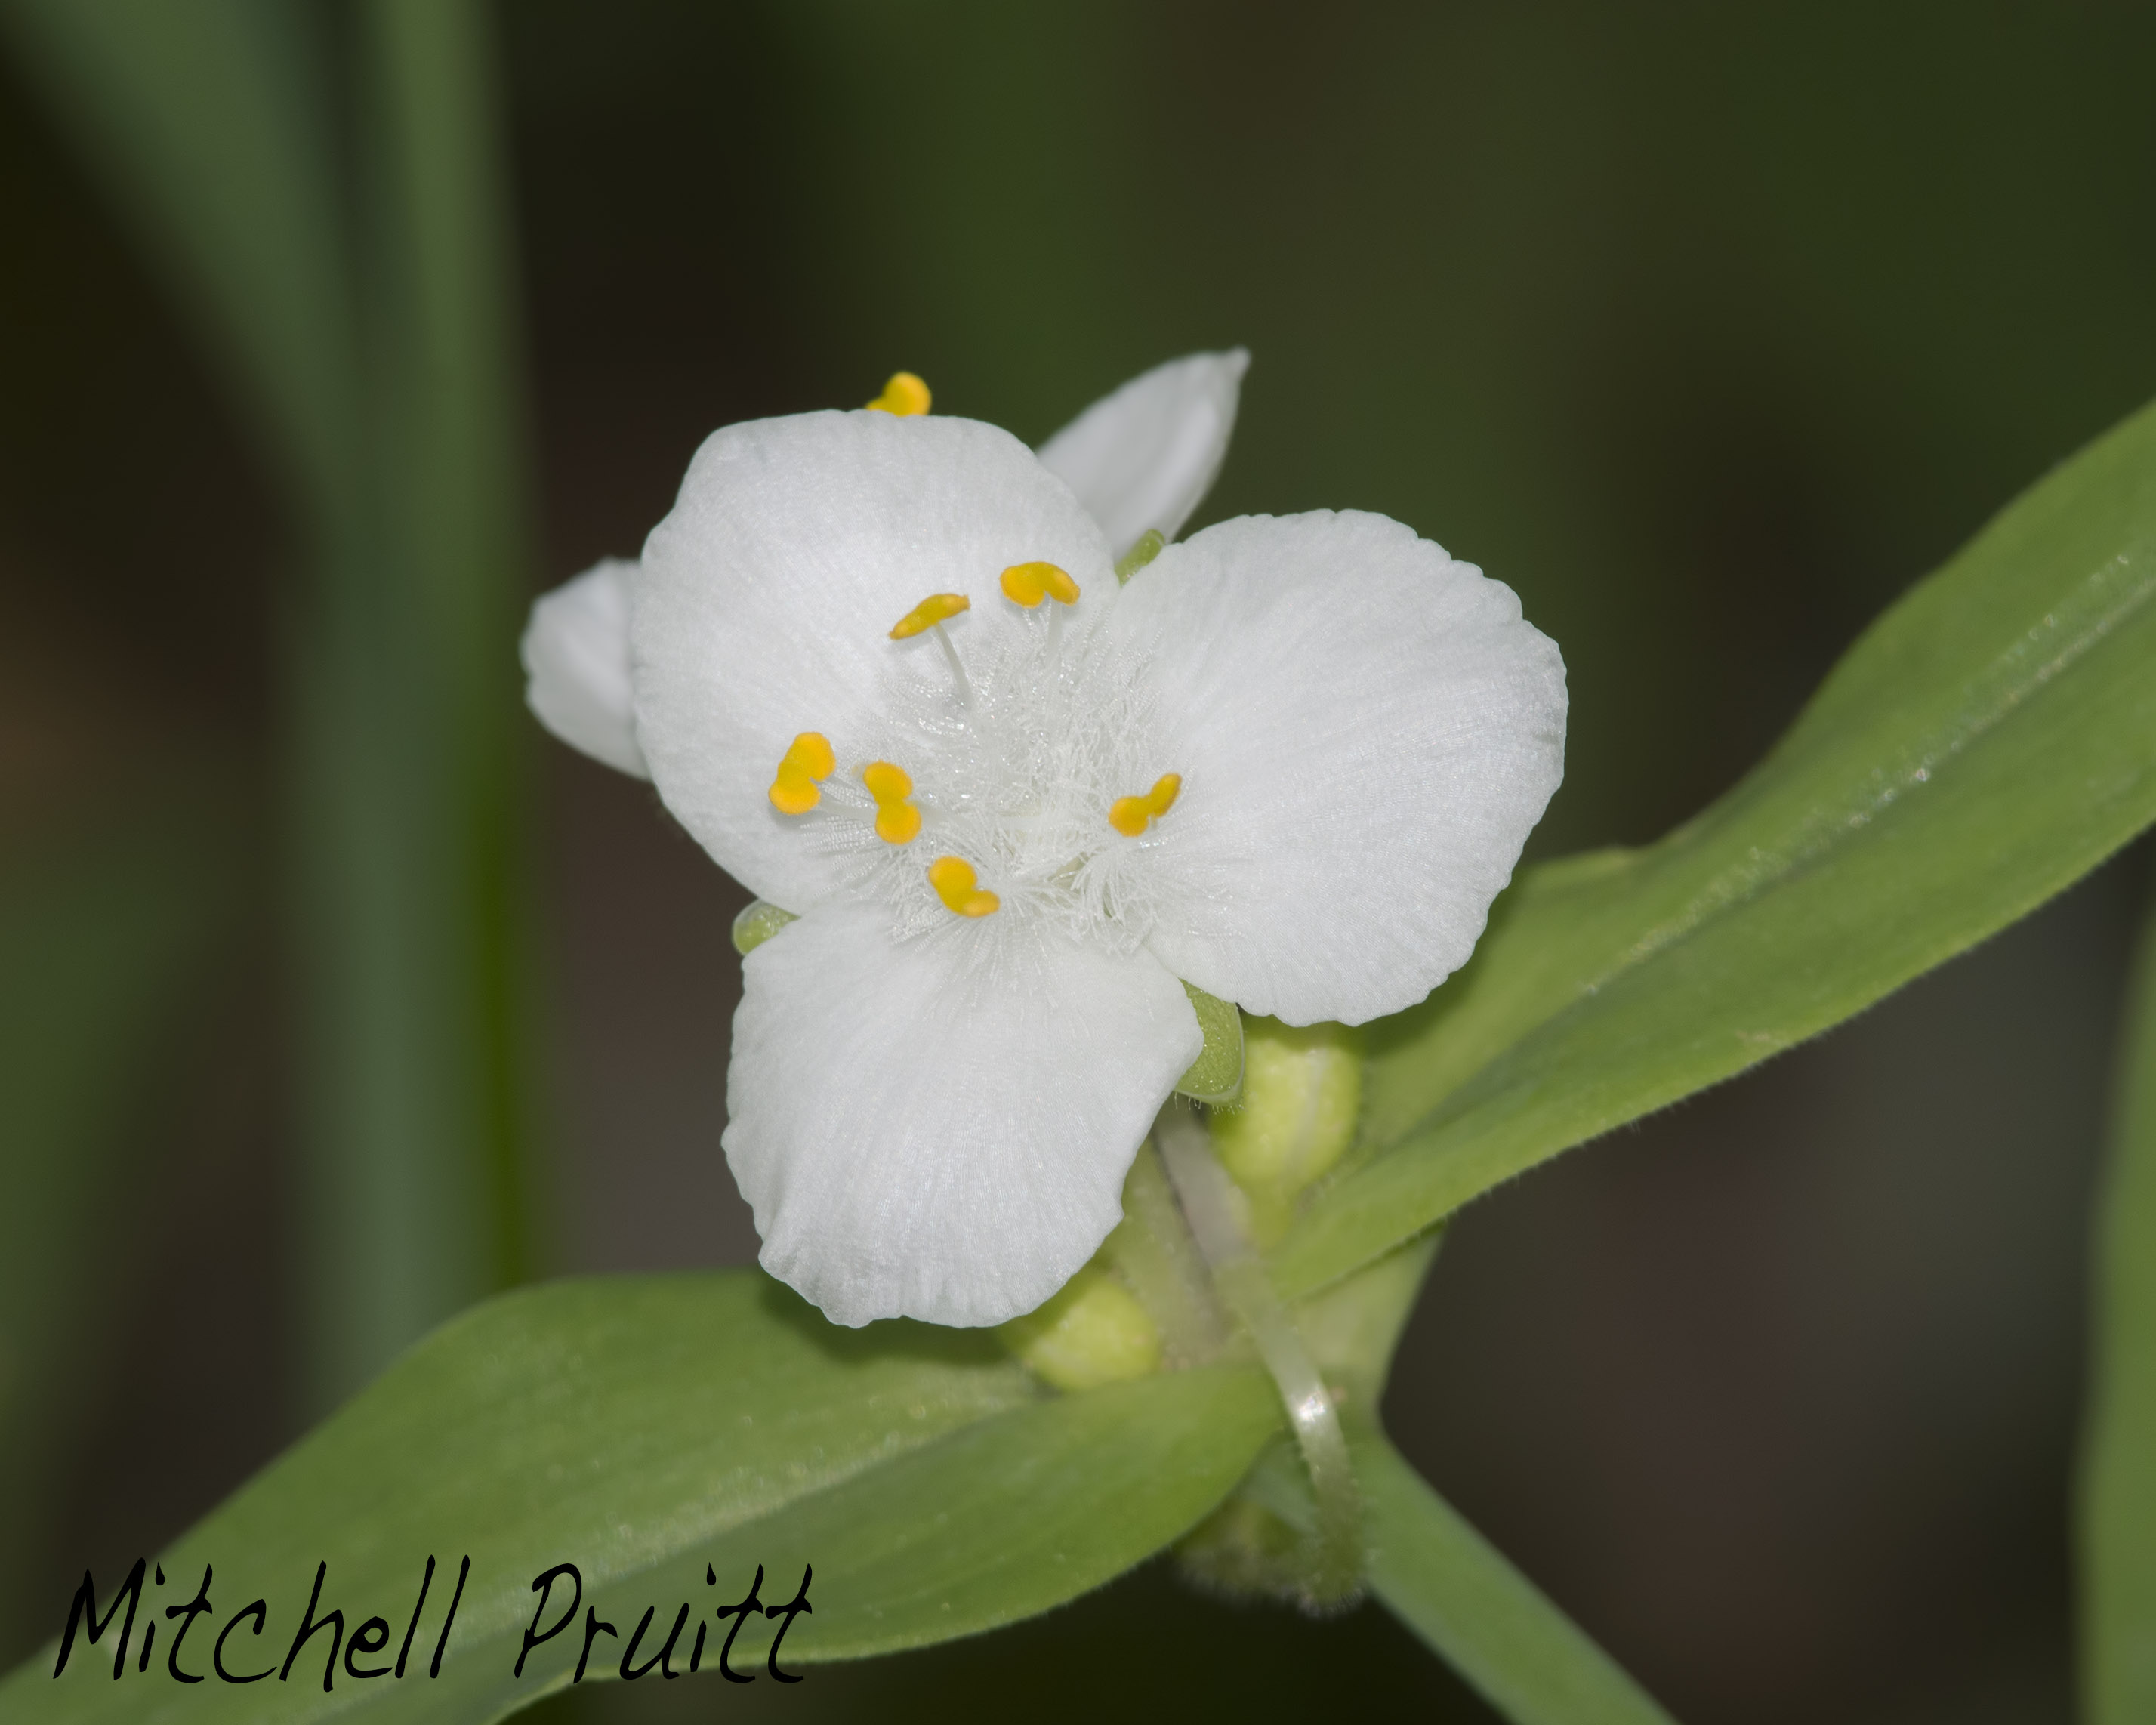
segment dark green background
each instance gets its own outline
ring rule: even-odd
[[[1235,451],[1205,516],[1350,506],[1394,514],[1512,584],[1566,652],[1573,701],[1568,774],[1534,851],[1650,839],[1702,804],[1759,754],[1857,629],[2031,477],[2156,391],[2156,13],[2121,7],[1484,7],[529,3],[503,9],[550,583],[641,542],[702,434],[729,419],[862,400],[900,365],[927,377],[941,407],[1040,437],[1127,374],[1182,351],[1242,341],[1255,353]],[[2084,1224],[2127,929],[2147,871],[2145,845],[2038,917],[1813,1047],[1501,1193],[1461,1220],[1408,1339],[1389,1413],[1409,1455],[1685,1720],[2053,1720],[2067,1713],[2066,1481],[2079,1380]],[[91,925],[157,931],[164,898],[195,911],[180,990],[83,996],[109,1025],[77,1139],[106,1147],[85,1201],[93,1293],[49,1321],[77,1365],[7,1474],[0,1659],[51,1632],[83,1563],[117,1568],[180,1527],[292,1434],[296,1398],[286,1231],[290,1013],[275,911],[274,672],[285,535],[214,377],[25,85],[0,76],[0,914],[42,927],[71,846],[167,798],[193,849],[74,885]],[[635,786],[547,743],[533,726],[550,979],[553,1262],[593,1269],[744,1260],[754,1241],[718,1156],[736,891]],[[1329,1627],[1194,1602],[1155,1574],[1021,1631],[773,1692],[697,1683],[613,1697],[635,1719],[765,1707],[923,1717],[990,1704],[1177,1718],[1404,1701],[1472,1718],[1476,1707],[1374,1610]],[[69,995],[8,1020],[18,1060]]]

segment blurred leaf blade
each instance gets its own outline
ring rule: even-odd
[[[502,104],[484,13],[472,3],[385,0],[374,11],[385,75],[383,135],[409,240],[397,249],[410,259],[403,304],[404,372],[399,393],[408,434],[398,440],[409,465],[403,481],[424,631],[444,661],[441,734],[454,751],[452,808],[464,853],[459,876],[470,881],[465,973],[476,980],[470,1053],[495,1286],[509,1286],[537,1271],[537,1200],[531,1187],[526,1024],[521,1006],[534,993],[526,933],[530,921],[520,762],[526,718],[513,650],[532,553],[529,476]]]
[[[141,1072],[191,999],[187,989],[239,916],[244,878],[234,788],[223,773],[167,762],[159,785],[124,799],[125,813],[8,844],[0,863],[0,1548],[28,1559],[44,1554],[45,1527],[59,1502],[53,1474],[82,1402],[81,1363],[95,1357],[114,1314],[109,1252],[141,1163],[128,1130],[145,1098],[130,1076]],[[0,1607],[19,1607],[30,1576],[18,1564],[0,1580]]]
[[[1389,1609],[1517,1725],[1670,1725],[1670,1717],[1585,1635],[1420,1478],[1381,1435],[1358,1432],[1354,1449],[1369,1527],[1368,1575],[1372,1589]]]
[[[2142,935],[2121,1048],[2121,1072],[2112,1155],[2097,1217],[2091,1390],[2077,1486],[2077,1554],[2081,1574],[2080,1653],[2083,1704],[2092,1725],[2123,1725],[2156,1716],[2156,916],[2150,916]]]
[[[333,54],[325,11],[250,0],[168,7],[142,0],[0,0],[17,47],[232,371],[295,502],[306,577],[285,635],[295,912],[307,1019],[303,1144],[309,1393],[326,1407],[450,1312],[531,1270],[522,1001],[530,994],[513,639],[529,549],[503,164],[483,13],[475,6],[377,1],[358,14],[369,56]],[[358,89],[347,104],[334,83],[349,69]],[[340,110],[358,134],[341,153]]]
[[[330,140],[299,10],[254,0],[195,0],[182,8],[149,0],[4,0],[0,14],[22,61],[49,92],[54,110],[150,243],[151,251],[242,382],[242,393],[272,428],[270,453],[321,514],[338,516],[352,507],[358,452],[356,352]]]
[[[581,1634],[545,1643],[517,1680],[511,1673],[536,1603],[532,1579],[563,1561],[579,1564],[586,1601],[622,1632],[598,1647],[588,1679],[613,1674],[643,1607],[655,1605],[666,1623],[685,1599],[701,1620],[741,1597],[762,1563],[766,1604],[783,1604],[813,1563],[812,1611],[786,1633],[788,1662],[860,1656],[972,1634],[1047,1608],[1110,1579],[1182,1533],[1226,1493],[1281,1421],[1276,1393],[1255,1368],[1218,1368],[1157,1378],[1084,1395],[1050,1399],[984,1334],[898,1323],[842,1332],[756,1271],[554,1283],[488,1302],[436,1332],[158,1558],[169,1576],[216,1570],[214,1628],[258,1594],[270,1602],[263,1656],[289,1643],[321,1560],[330,1564],[321,1607],[405,1621],[427,1557],[474,1563],[439,1679],[302,1684],[179,1688],[157,1673],[113,1682],[109,1651],[52,1681],[53,1644],[0,1686],[0,1712],[27,1722],[134,1718],[153,1694],[166,1720],[306,1719],[331,1714],[468,1722],[531,1701],[574,1671]],[[777,1625],[761,1622],[743,1631],[735,1662],[752,1662]],[[446,1601],[436,1594],[421,1634],[436,1635]]]
[[[514,637],[529,560],[525,444],[497,106],[481,8],[377,0],[364,10],[359,251],[370,263],[362,317],[370,349],[369,511],[357,532],[331,545],[323,608],[301,651],[298,774],[310,947],[326,1025],[316,1040],[308,1197],[316,1230],[332,1248],[315,1267],[311,1387],[316,1406],[329,1407],[428,1328],[473,1299],[532,1273],[536,1199],[530,1187],[526,1003],[533,989]]]
[[[1509,1177],[1819,1032],[2005,926],[2069,884],[2156,819],[2156,409],[2145,409],[2041,481],[1866,632],[1767,760],[1722,801],[1652,848],[1572,859],[1530,871],[1507,896],[1469,970],[1378,1034],[1367,1094],[1367,1153],[1278,1249],[1274,1274],[1289,1297],[1327,1283]]]

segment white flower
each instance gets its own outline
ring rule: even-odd
[[[1413,1004],[1465,961],[1561,773],[1565,701],[1562,661],[1506,588],[1383,516],[1334,512],[1232,520],[1164,551],[1119,590],[1111,536],[1181,524],[1211,476],[1231,418],[1240,355],[1164,367],[1095,408],[1036,457],[1004,432],[965,419],[830,412],[728,427],[706,440],[641,562],[608,578],[629,599],[627,724],[666,805],[731,874],[800,918],[748,955],[733,1040],[724,1148],[763,1239],[762,1264],[845,1325],[902,1314],[951,1325],[993,1324],[1037,1307],[1087,1260],[1119,1218],[1121,1183],[1155,1113],[1203,1042],[1182,981],[1289,1023],[1358,1022]],[[1212,440],[1178,442],[1179,480],[1125,455],[1116,424],[1189,424],[1161,403],[1172,387],[1214,418]],[[1091,512],[1048,462],[1099,489]]]
[[[1108,536],[1116,557],[1122,557],[1150,529],[1172,540],[1209,490],[1222,464],[1233,430],[1248,352],[1237,350],[1187,356],[1144,372],[1087,409],[1040,448],[1040,459],[1070,485]],[[638,567],[631,560],[608,559],[537,600],[521,644],[529,706],[557,737],[609,766],[640,778],[649,778],[635,733],[629,657],[628,587]]]

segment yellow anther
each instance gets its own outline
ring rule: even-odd
[[[835,771],[835,758],[828,740],[818,732],[798,734],[783,757],[768,793],[771,801],[783,814],[803,814],[818,807],[821,795],[817,781],[828,778]]]
[[[997,895],[978,888],[976,873],[973,866],[959,857],[947,855],[937,860],[927,870],[928,879],[947,907],[957,915],[977,919],[998,910],[1000,902]]]
[[[907,639],[971,608],[968,596],[955,593],[938,593],[930,595],[890,629],[890,639]]]
[[[1171,773],[1162,776],[1148,793],[1117,798],[1109,810],[1109,823],[1122,834],[1134,838],[1143,834],[1151,821],[1166,814],[1178,798],[1182,781],[1178,774]]]
[[[906,801],[913,791],[913,782],[902,768],[889,762],[877,762],[863,769],[862,781],[878,804],[875,828],[878,838],[895,845],[906,845],[920,832],[922,819],[920,810]]]
[[[1081,591],[1072,578],[1061,567],[1046,562],[1030,562],[1006,567],[1000,578],[1004,595],[1021,606],[1029,608],[1038,607],[1047,596],[1066,606],[1077,603]]]
[[[880,396],[865,404],[867,408],[903,417],[925,415],[930,411],[931,391],[921,377],[910,372],[901,372],[891,375]]]

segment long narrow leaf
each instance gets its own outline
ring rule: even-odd
[[[270,432],[264,446],[318,513],[332,517],[350,513],[358,485],[358,396],[346,252],[316,66],[306,51],[299,9],[260,0],[0,0],[0,25],[51,98],[54,110],[150,242],[149,252],[181,291]]]
[[[1368,1091],[1368,1152],[1278,1250],[1274,1273],[1290,1297],[1337,1277],[1494,1185],[1563,1150],[1711,1084],[1832,1024],[2025,914],[2156,819],[2156,408],[2144,410],[2040,482],[1866,632],[1768,760],[1719,803],[1652,848],[1579,858],[1533,871],[1507,896],[1471,969],[1382,1034]]]
[[[448,823],[460,852],[450,875],[461,883],[468,1052],[495,1286],[506,1286],[534,1273],[526,1004],[534,991],[526,942],[529,913],[519,744],[528,741],[514,654],[531,558],[529,479],[503,114],[483,12],[470,0],[380,0],[374,9],[383,74],[381,138],[405,237],[389,249],[407,261],[399,297],[398,483],[410,547],[414,619],[439,670],[441,722],[422,758],[447,765]]]
[[[1358,1430],[1353,1445],[1368,1525],[1368,1574],[1373,1590],[1401,1621],[1445,1659],[1515,1725],[1669,1725],[1669,1716],[1586,1635],[1422,1480],[1381,1435]]]
[[[329,1632],[308,1643],[286,1680],[182,1686],[164,1666],[170,1632],[148,1670],[112,1677],[115,1627],[100,1647],[75,1646],[59,1681],[53,1645],[0,1686],[0,1717],[32,1725],[95,1721],[295,1722],[347,1717],[472,1725],[572,1681],[585,1640],[583,1615],[517,1667],[527,1630],[565,1622],[572,1596],[616,1632],[598,1638],[584,1681],[621,1678],[658,1655],[680,1606],[690,1609],[670,1668],[685,1671],[703,1626],[705,1673],[761,1565],[764,1604],[784,1605],[813,1565],[809,1614],[785,1629],[782,1661],[804,1664],[929,1645],[1032,1615],[1107,1581],[1182,1534],[1224,1497],[1281,1422],[1276,1392],[1255,1367],[1218,1367],[1050,1399],[984,1334],[897,1323],[842,1332],[757,1271],[552,1284],[485,1303],[437,1332],[156,1560],[167,1579],[157,1606],[184,1602],[211,1568],[211,1615],[183,1650],[182,1671],[205,1670],[217,1635],[238,1621],[225,1654],[236,1673],[282,1666],[322,1570],[316,1617],[340,1609],[347,1635],[375,1615],[405,1633],[430,1555],[437,1563],[405,1675],[365,1678],[331,1660]],[[781,1625],[762,1616],[742,1627],[733,1661],[754,1671]],[[579,1571],[549,1599],[533,1581],[565,1563]],[[259,1639],[240,1615],[259,1596],[268,1617]],[[471,1564],[444,1644],[451,1594],[465,1556]],[[388,1666],[395,1642],[357,1666]],[[631,1648],[647,1606],[657,1627]],[[99,1576],[100,1608],[122,1577]]]
[[[2131,1725],[2156,1717],[2156,916],[2152,916],[2142,937],[2122,1053],[2122,1081],[2112,1156],[2099,1214],[2092,1391],[2078,1495],[2078,1545],[2082,1579],[2081,1657],[2086,1716],[2092,1725]]]
[[[358,578],[333,580],[302,677],[300,807],[310,891],[309,948],[326,988],[312,1088],[311,1211],[327,1250],[314,1266],[311,1378],[317,1404],[330,1405],[434,1323],[480,1295],[531,1273],[524,1014],[531,990],[514,637],[526,567],[522,431],[496,108],[479,11],[466,0],[415,5],[382,0],[368,8],[361,116],[369,293],[362,308],[379,361],[371,374],[371,511],[358,547]]]

